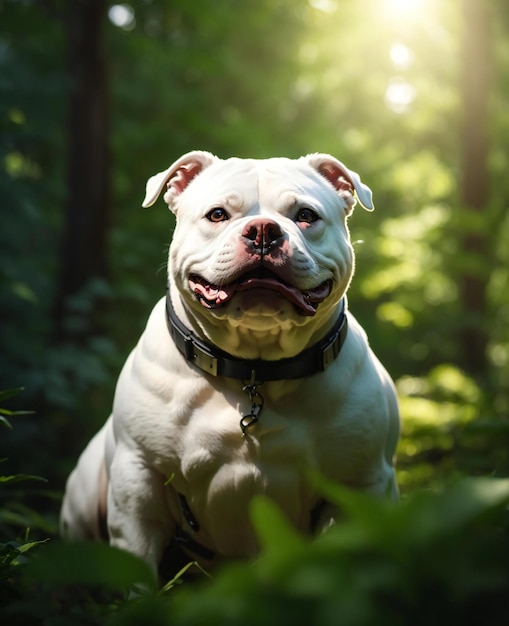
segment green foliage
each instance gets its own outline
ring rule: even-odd
[[[3,426],[12,429],[12,426],[10,422],[6,417],[11,417],[19,415],[27,415],[33,413],[30,411],[15,411],[0,407],[0,426]],[[15,396],[24,389],[22,388],[15,388],[17,389],[0,390],[0,404],[9,398],[10,398]]]
[[[220,574],[212,585],[202,587],[198,601],[196,589],[183,590],[170,605],[172,624],[279,624],[284,620],[294,624],[400,624],[429,622],[475,624],[489,607],[489,624],[503,624],[505,619],[504,597],[509,589],[509,574],[506,567],[509,548],[505,508],[509,499],[508,481],[478,480],[458,483],[439,493],[417,493],[398,505],[375,501],[359,494],[328,486],[327,497],[334,495],[344,514],[344,520],[311,543],[295,540],[294,533],[278,511],[265,502],[254,519],[260,536],[264,536],[262,557],[254,566],[227,569]]]
[[[252,502],[251,515],[260,545],[260,557],[254,562],[225,565],[211,576],[207,573],[192,581],[185,578],[195,564],[190,563],[158,592],[154,575],[146,563],[127,553],[100,543],[66,543],[52,539],[31,540],[28,527],[21,539],[9,540],[0,535],[0,620],[8,625],[27,626],[34,624],[68,626],[104,624],[127,626],[141,623],[178,626],[197,624],[267,625],[284,623],[327,625],[338,621],[345,626],[424,623],[475,625],[486,622],[486,612],[489,606],[489,623],[495,625],[506,623],[506,599],[509,588],[509,516],[509,480],[483,478],[452,481],[436,490],[415,491],[398,503],[381,500],[327,482],[315,475],[308,479],[341,513],[337,523],[312,541],[299,535],[272,501],[259,495]],[[450,379],[441,389],[445,396],[455,393],[477,394],[452,368],[432,376],[437,386]],[[2,505],[0,519],[7,517]],[[7,528],[0,526],[3,536]]]
[[[39,550],[30,567],[30,573],[37,580],[47,583],[51,586],[68,585],[101,586],[116,591],[125,591],[131,586],[138,585],[148,593],[154,593],[156,589],[155,577],[147,564],[130,554],[101,543],[71,543],[67,544],[52,542],[43,549]]]
[[[99,616],[115,626],[146,623],[182,626],[196,624],[275,625],[284,622],[324,625],[336,622],[347,625],[429,623],[506,624],[506,598],[509,591],[509,529],[507,511],[509,500],[509,480],[473,479],[456,482],[436,492],[417,492],[396,505],[331,485],[322,485],[325,494],[341,507],[342,519],[312,542],[297,535],[275,505],[262,497],[253,502],[253,520],[261,545],[261,557],[254,563],[225,566],[210,579],[174,585],[168,590],[156,593],[153,578],[146,565],[128,554],[97,544],[53,544],[3,547],[3,575],[10,593],[3,596],[3,616],[13,624],[29,624],[36,616],[44,625],[58,609],[61,625],[95,623]],[[30,595],[30,603],[22,601]]]
[[[455,366],[443,364],[434,368],[423,377],[405,376],[397,381],[402,413],[404,417],[401,440],[398,449],[398,480],[403,491],[424,485],[437,486],[453,475],[488,475],[508,476],[509,468],[506,451],[509,444],[509,421],[490,414],[489,410],[490,402],[476,382]]]
[[[41,517],[31,511],[24,515],[23,513],[24,507],[22,503],[5,503],[0,510],[0,536],[7,533],[11,526],[25,523],[29,528],[36,520],[41,521]],[[46,482],[44,478],[34,475],[16,473],[18,474],[0,475],[0,487],[31,481]],[[30,414],[33,412],[21,410],[17,411],[12,411],[0,406],[0,424],[12,430],[12,425],[4,416],[6,415],[10,417]],[[24,388],[15,388],[17,389],[0,390],[0,403],[17,396]],[[16,550],[20,550],[19,546],[13,548],[14,544],[10,543],[3,546],[7,551],[5,556],[9,565],[14,559],[7,558],[9,554],[12,556]],[[28,545],[28,532],[27,530],[25,541],[23,545]],[[4,463],[8,459],[0,459],[0,463]],[[41,527],[45,526],[45,520],[42,521]]]

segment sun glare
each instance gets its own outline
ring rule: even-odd
[[[405,113],[409,108],[413,102],[416,96],[416,89],[412,84],[401,78],[396,77],[390,80],[385,93],[385,98],[386,106],[394,112],[400,114]]]
[[[325,13],[331,14],[335,13],[337,9],[337,3],[333,0],[308,0],[311,7],[317,10],[321,11]]]
[[[128,4],[113,4],[108,11],[108,16],[112,24],[124,30],[132,30],[136,25],[134,9]]]
[[[380,75],[380,90],[377,94],[379,105],[398,115],[410,115],[419,111],[417,106],[422,93],[417,87],[420,83],[420,74],[426,66],[427,48],[426,42],[436,36],[439,29],[438,10],[439,0],[367,0],[354,4],[362,9],[355,9],[347,3],[351,14],[341,10],[341,0],[307,0],[308,5],[314,10],[313,17],[316,22],[316,27],[335,34],[335,40],[317,39],[312,35],[306,46],[301,47],[301,61],[310,67],[321,57],[321,52],[327,44],[332,47],[327,57],[334,59],[333,45],[342,45],[345,49],[357,42],[349,31],[345,37],[344,24],[348,23],[348,15],[361,19],[358,34],[359,49],[363,49],[370,34],[376,33],[376,37],[370,37],[369,54],[381,58],[385,57],[384,70],[385,76]],[[321,74],[328,89],[340,84],[341,78],[326,79],[330,75],[334,76],[338,69],[331,67],[330,71],[323,70]],[[311,90],[302,89],[308,85],[301,83],[298,92],[304,98]],[[340,76],[344,68],[340,66],[339,71]],[[319,88],[314,82],[313,89]],[[369,11],[363,10],[369,7]]]
[[[430,0],[381,0],[381,6],[389,23],[396,27],[397,39],[390,44],[389,55],[393,67],[400,76],[394,76],[388,80],[384,98],[386,106],[395,113],[400,114],[408,113],[417,96],[417,91],[412,80],[406,72],[412,65],[414,61],[414,52],[408,45],[397,40],[401,37],[405,41],[410,37],[414,26],[425,17],[425,9],[430,9]]]
[[[413,60],[413,53],[411,49],[407,46],[401,43],[395,42],[391,45],[389,54],[392,62],[396,68],[401,70],[406,69],[412,64]]]
[[[385,9],[392,19],[398,19],[404,21],[417,17],[423,7],[425,0],[382,0]]]

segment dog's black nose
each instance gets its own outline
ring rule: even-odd
[[[281,245],[284,239],[283,233],[278,223],[273,220],[262,218],[257,218],[245,225],[241,234],[252,249],[262,252],[269,251]]]

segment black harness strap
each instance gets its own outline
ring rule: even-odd
[[[184,495],[179,493],[177,493],[180,503],[182,514],[192,530],[197,531],[200,529],[199,524],[192,512]]]
[[[193,555],[204,559],[211,562],[215,557],[215,553],[211,550],[198,542],[178,524],[175,533],[170,543],[165,550],[163,554],[158,568],[161,579],[167,581],[172,579],[180,571],[193,560]],[[179,500],[182,514],[186,522],[193,532],[197,532],[200,527],[196,518],[192,512],[186,499],[183,494],[177,493]]]
[[[197,542],[179,526],[177,526],[175,535],[173,539],[178,545],[207,560],[213,560],[215,556],[215,553],[201,544]]]
[[[209,561],[215,559],[215,553],[195,540],[179,525],[177,525],[175,534],[171,542],[165,551],[161,560],[159,571],[160,575],[166,580],[170,580],[184,567],[189,563],[193,555],[197,556]],[[200,529],[199,524],[191,510],[187,501],[184,495],[179,493],[178,496],[183,516],[191,529],[196,532]],[[324,499],[320,499],[310,512],[310,529],[312,533],[316,532],[320,516],[322,513],[327,503]]]

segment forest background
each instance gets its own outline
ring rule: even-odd
[[[9,524],[28,519],[28,525],[53,533],[64,479],[84,445],[109,414],[116,376],[143,328],[152,305],[165,292],[165,258],[174,222],[162,203],[147,211],[141,208],[146,179],[191,149],[206,149],[222,157],[298,156],[316,151],[331,153],[357,172],[374,192],[375,213],[357,208],[349,222],[358,264],[349,295],[350,307],[367,331],[374,349],[397,383],[404,431],[398,451],[398,477],[403,495],[442,484],[453,476],[508,476],[509,468],[509,180],[507,175],[509,132],[509,9],[495,0],[194,0],[133,0],[127,5],[99,0],[0,0],[0,389],[23,387],[25,391],[8,402],[9,410],[31,409],[34,415],[12,418],[13,429],[0,432],[0,457],[8,457],[9,471],[44,476],[48,487],[15,487],[8,492]]]

